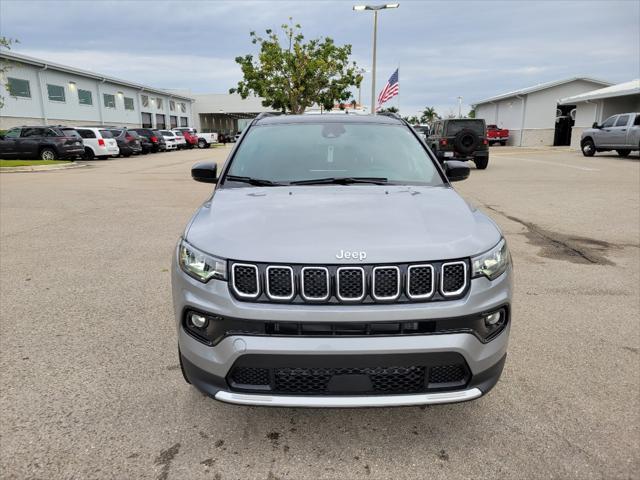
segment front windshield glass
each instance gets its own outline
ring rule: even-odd
[[[383,179],[392,184],[442,185],[443,182],[433,162],[421,144],[409,129],[401,125],[370,124],[364,123],[326,123],[267,125],[252,127],[242,141],[226,175],[246,177],[280,183],[295,182],[329,178],[362,177]]]

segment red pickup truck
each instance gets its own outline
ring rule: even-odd
[[[505,146],[509,138],[509,129],[504,129],[498,128],[498,126],[494,124],[489,124],[491,125],[487,125],[487,138],[490,146],[495,143]]]

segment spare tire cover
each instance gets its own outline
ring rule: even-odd
[[[457,133],[454,139],[454,149],[460,153],[467,154],[471,153],[476,150],[480,143],[480,138],[477,133],[470,129],[463,129]]]

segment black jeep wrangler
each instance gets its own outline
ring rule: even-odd
[[[427,143],[437,157],[441,162],[448,160],[473,160],[478,169],[486,169],[488,164],[489,152],[485,121],[481,119],[440,119],[435,122],[427,139]]]

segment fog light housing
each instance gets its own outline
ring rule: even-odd
[[[502,310],[499,311],[495,312],[494,312],[484,317],[485,325],[490,328],[495,326],[499,324],[502,318]]]
[[[189,319],[192,325],[198,328],[205,328],[207,325],[208,321],[207,317],[204,316],[200,314],[191,312]]]

